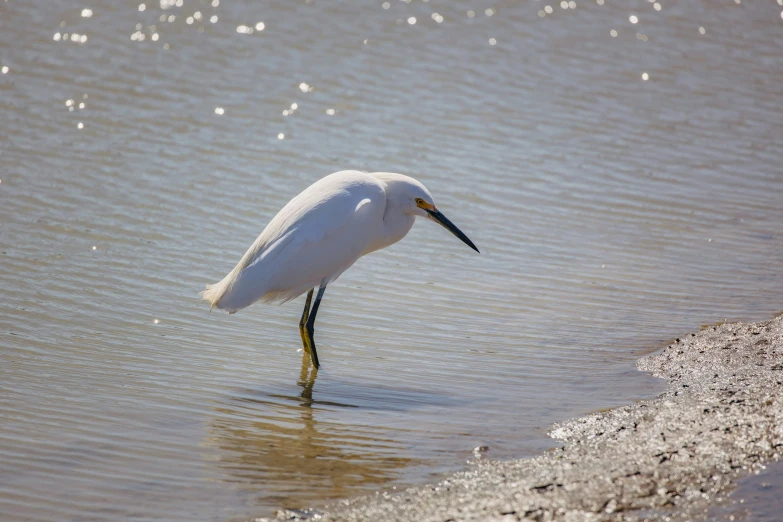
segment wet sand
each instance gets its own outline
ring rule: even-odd
[[[692,520],[706,517],[710,508],[721,504],[740,478],[763,471],[769,462],[780,460],[783,441],[783,317],[764,322],[727,324],[710,328],[676,341],[659,353],[639,360],[639,369],[670,381],[667,391],[655,399],[576,419],[553,427],[551,435],[564,445],[538,458],[486,463],[454,475],[438,484],[412,488],[392,496],[387,493],[338,502],[320,510],[278,512],[279,519],[311,518],[338,521],[382,520],[386,521],[547,520]]]

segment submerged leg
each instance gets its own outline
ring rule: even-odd
[[[319,288],[315,301],[312,306],[312,308],[305,325],[307,337],[309,342],[311,359],[314,367],[318,369],[320,365],[319,362],[313,335],[314,335],[314,323],[319,306],[327,285],[322,283]]]
[[[314,385],[319,371],[311,365],[311,359],[309,352],[302,354],[300,378],[297,383],[303,389],[299,396],[302,400],[302,405],[308,407],[312,406],[313,402],[312,394]]]
[[[306,334],[305,325],[309,315],[311,302],[314,288],[308,292],[306,299],[305,305],[301,319],[299,324],[300,334],[304,347],[305,353],[310,354],[309,340]]]

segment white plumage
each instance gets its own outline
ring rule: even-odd
[[[408,233],[418,215],[440,223],[478,252],[473,243],[436,209],[429,191],[418,181],[410,177],[393,173],[367,173],[356,171],[342,171],[324,177],[293,198],[270,222],[234,268],[220,282],[209,286],[201,295],[213,307],[233,313],[259,300],[267,302],[285,302],[320,286],[320,291],[313,309],[312,321],[324,289],[362,256],[397,242]],[[302,328],[309,309],[309,295],[302,324]],[[317,368],[317,358],[313,355],[313,361]]]

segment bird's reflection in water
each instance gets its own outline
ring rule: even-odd
[[[253,390],[230,399],[230,404],[219,406],[210,431],[210,443],[219,449],[218,465],[226,474],[226,480],[248,485],[260,504],[292,508],[300,508],[318,504],[330,498],[339,498],[370,492],[400,476],[403,468],[421,463],[397,456],[404,453],[404,447],[394,435],[402,430],[361,423],[361,417],[369,413],[354,405],[318,400],[315,385],[318,371],[310,366],[309,356],[304,354],[296,392],[291,394],[267,394]]]

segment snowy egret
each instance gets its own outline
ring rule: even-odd
[[[303,344],[316,370],[319,364],[314,338],[314,321],[327,285],[335,280],[362,256],[396,243],[409,232],[417,216],[427,218],[440,224],[478,253],[472,241],[437,209],[429,192],[419,181],[401,174],[381,172],[340,171],[329,175],[316,182],[292,199],[270,222],[233,269],[220,282],[208,286],[200,295],[213,307],[233,313],[260,300],[267,302],[286,302],[308,292],[299,327]],[[319,289],[313,303],[312,298],[316,285]]]

